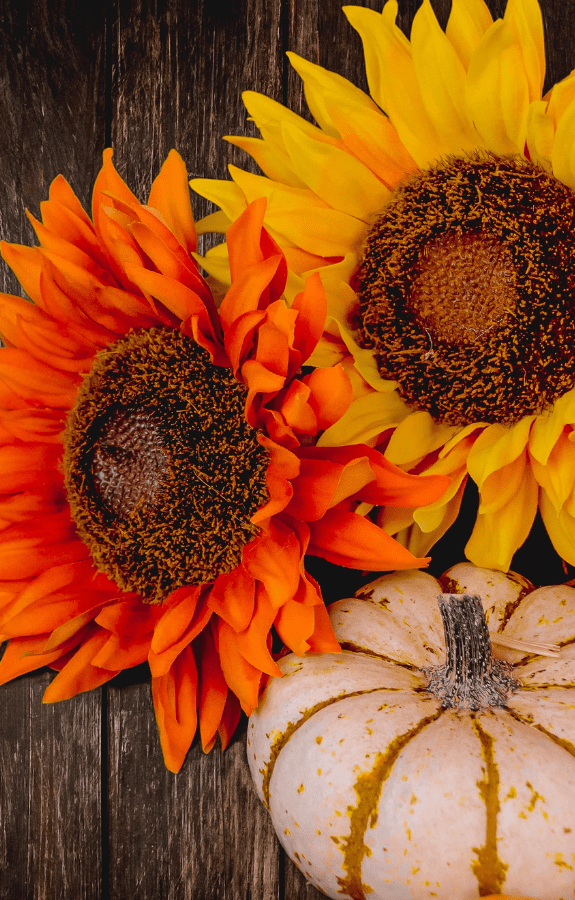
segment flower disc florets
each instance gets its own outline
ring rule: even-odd
[[[363,342],[374,350],[382,377],[397,380],[403,399],[447,424],[463,425],[481,421],[511,424],[526,415],[542,413],[575,384],[575,321],[573,297],[575,282],[575,193],[543,170],[522,158],[477,154],[467,157],[452,157],[404,182],[368,236],[360,276],[360,314]]]
[[[65,442],[66,485],[72,513],[81,536],[99,568],[113,578],[123,589],[137,591],[150,601],[158,601],[181,585],[208,583],[239,565],[243,547],[259,531],[250,518],[267,500],[266,471],[270,456],[258,440],[258,433],[246,421],[244,412],[247,390],[228,369],[211,363],[207,351],[175,329],[153,329],[134,333],[101,352],[79,392],[78,400],[69,417]]]

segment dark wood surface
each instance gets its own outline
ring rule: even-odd
[[[252,133],[241,102],[242,89],[261,90],[301,113],[303,100],[297,77],[290,71],[283,52],[289,48],[365,86],[360,41],[333,0],[104,0],[98,5],[78,0],[2,0],[0,7],[0,237],[30,244],[34,238],[23,213],[26,207],[36,214],[54,176],[63,172],[87,208],[104,146],[114,146],[116,166],[142,200],[169,149],[176,146],[187,162],[190,176],[224,177],[230,160],[245,165],[242,152],[221,141],[223,133]],[[251,786],[242,732],[225,754],[216,749],[206,757],[196,743],[178,776],[164,770],[146,672],[142,667],[105,688],[57,705],[42,705],[42,694],[52,675],[46,670],[0,688],[0,900],[301,900],[318,900],[320,894],[308,885],[283,854]],[[575,0],[542,0],[549,56],[548,86],[575,67]],[[540,571],[539,582],[553,581],[542,565],[546,551],[542,534],[522,558]],[[439,569],[460,559],[461,536],[455,549],[444,543],[436,564]],[[407,30],[419,0],[399,0],[401,25]],[[1,267],[0,290],[19,293],[18,285],[6,267]],[[329,597],[333,572],[315,566]],[[443,25],[449,8],[448,0],[433,0]],[[499,16],[505,4],[489,0],[491,10]],[[207,212],[207,204],[195,202],[197,217]],[[363,0],[363,5],[381,8],[381,0]],[[339,595],[354,584],[350,577],[339,588]]]

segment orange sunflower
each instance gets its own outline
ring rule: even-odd
[[[42,209],[43,224],[30,217],[41,247],[2,244],[2,251],[32,302],[4,294],[0,300],[0,329],[5,346],[0,352],[0,640],[10,640],[0,665],[0,683],[48,664],[58,671],[43,699],[54,702],[102,685],[123,670],[148,660],[160,739],[168,768],[178,772],[199,726],[203,749],[229,742],[242,709],[249,714],[256,705],[263,677],[280,674],[272,655],[272,630],[294,652],[337,650],[317,583],[304,571],[305,552],[340,564],[370,570],[423,566],[427,560],[416,558],[361,514],[374,503],[413,507],[433,501],[445,488],[446,478],[405,475],[367,445],[319,449],[316,438],[342,416],[351,402],[351,385],[341,366],[301,372],[323,331],[327,303],[319,277],[310,277],[290,308],[283,297],[288,268],[283,254],[262,226],[266,201],[252,203],[227,234],[232,278],[219,310],[192,257],[196,240],[185,165],[173,150],[152,187],[148,205],[141,205],[114,169],[108,149],[93,193],[92,221],[64,179],[58,176]]]

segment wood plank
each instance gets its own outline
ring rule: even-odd
[[[101,895],[101,860],[100,697],[98,692],[54,705],[42,705],[42,694],[53,676],[44,671],[1,688],[0,748],[0,899],[31,898],[35,900],[53,900],[57,897],[73,897],[79,900],[94,900]]]
[[[274,900],[278,895],[279,858],[269,817],[255,794],[245,760],[245,739],[236,740],[224,754],[217,748],[206,756],[197,744],[192,748],[180,773],[174,775],[165,769],[158,739],[149,685],[109,688],[109,794],[110,897],[125,900],[162,897],[166,900],[238,900],[247,896],[252,900]]]
[[[53,676],[44,671],[0,688],[0,897],[42,900],[70,897],[92,900],[101,896],[101,691],[53,706],[42,706],[42,693]],[[104,79],[104,9],[74,0],[22,0],[17,4],[2,2],[0,42],[0,237],[13,242],[35,243],[33,233],[23,213],[26,207],[37,215],[53,178],[60,172],[66,176],[84,203],[88,201],[103,145]],[[0,262],[0,284],[5,291],[21,293],[17,281],[4,264]]]
[[[142,199],[170,149],[175,148],[181,153],[189,168],[190,177],[227,178],[227,163],[245,164],[247,158],[243,152],[222,140],[222,135],[254,133],[240,96],[243,89],[257,90],[281,100],[282,44],[279,38],[281,25],[280,0],[245,0],[235,4],[188,2],[184,0],[161,0],[151,7],[142,0],[120,3],[114,0],[112,26],[112,114],[111,144],[115,149],[117,165],[136,194]],[[194,194],[194,213],[199,218],[214,207]]]

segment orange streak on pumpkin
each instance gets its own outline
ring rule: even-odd
[[[500,808],[500,803],[498,793],[500,780],[497,766],[494,755],[495,739],[484,730],[479,723],[478,718],[472,717],[472,726],[481,744],[481,750],[485,763],[483,780],[477,782],[477,786],[486,808],[486,834],[484,846],[480,848],[472,847],[473,852],[477,855],[477,859],[471,863],[473,873],[477,879],[480,895],[483,895],[486,890],[497,891],[501,889],[506,878],[507,865],[500,860],[497,851],[497,818]]]
[[[389,777],[400,754],[410,741],[441,716],[444,710],[441,709],[435,713],[420,720],[417,725],[392,740],[385,751],[377,754],[375,765],[367,772],[361,773],[353,786],[358,799],[357,807],[348,807],[350,826],[349,836],[343,837],[339,847],[344,855],[342,867],[348,875],[344,879],[338,876],[338,882],[342,893],[347,893],[354,900],[366,900],[366,894],[372,890],[362,882],[362,863],[367,850],[364,839],[368,826],[373,828],[377,822],[379,802],[384,784]]]

